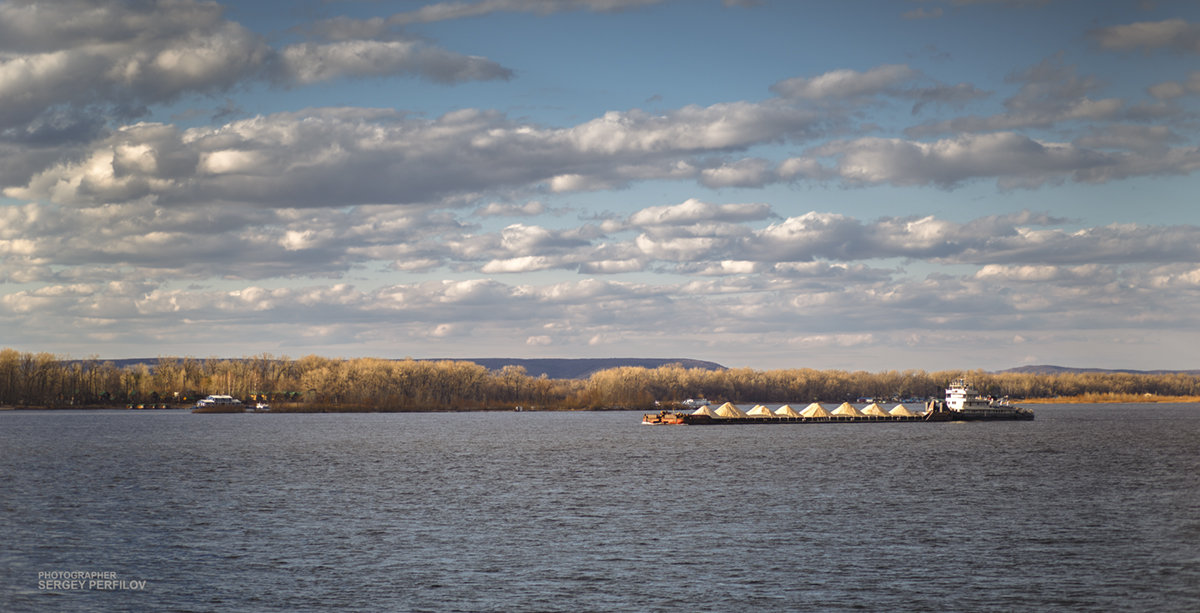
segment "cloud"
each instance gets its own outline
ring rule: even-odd
[[[984,99],[990,96],[991,92],[982,90],[971,84],[965,83],[960,83],[955,85],[944,85],[940,84],[928,87],[911,88],[895,94],[899,96],[914,99],[914,105],[911,110],[914,115],[920,112],[927,106],[948,106],[954,108],[961,108],[972,101]]]
[[[1074,228],[1065,220],[1029,212],[980,218],[962,223],[927,215],[864,220],[837,213],[815,211],[778,220],[765,204],[687,202],[641,210],[604,232],[591,223],[554,229],[518,223],[488,234],[437,212],[394,206],[367,206],[344,210],[168,209],[148,203],[91,207],[63,216],[50,205],[28,204],[0,210],[0,278],[11,278],[32,263],[42,272],[42,287],[12,291],[0,299],[0,318],[18,341],[25,337],[136,345],[152,341],[166,348],[214,334],[271,343],[294,338],[310,351],[350,343],[371,354],[399,342],[411,347],[421,339],[470,334],[474,342],[553,342],[555,346],[585,346],[589,340],[635,337],[653,350],[653,339],[671,338],[703,344],[748,335],[766,349],[790,339],[901,342],[903,330],[1055,332],[1119,328],[1135,316],[1165,327],[1194,323],[1193,298],[1199,284],[1200,227],[1119,225]],[[321,274],[339,276],[386,258],[453,269],[468,278],[437,281],[306,284],[300,280]],[[579,271],[577,280],[538,283],[530,277],[513,282],[479,277],[556,269]],[[896,260],[957,265],[966,270],[919,277]],[[199,281],[234,274],[263,281],[180,288],[175,282],[191,275]]]
[[[149,202],[77,208],[67,213],[57,206],[32,204],[5,208],[0,243],[4,268],[31,274],[36,270],[41,281],[61,281],[71,279],[120,279],[132,274],[141,278],[178,279],[299,277],[337,277],[368,261],[403,260],[408,269],[439,263],[452,254],[443,239],[463,237],[465,228],[441,216],[393,207],[361,207],[348,211],[258,210],[214,205],[164,209]]]
[[[760,186],[773,179],[774,175],[770,170],[770,161],[759,158],[746,158],[714,168],[708,168],[701,171],[700,181],[703,185],[714,188],[729,187],[755,187]]]
[[[1092,264],[1077,266],[1033,265],[1023,265],[1019,266],[988,264],[975,273],[975,279],[1027,283],[1054,283],[1060,285],[1071,284],[1085,286],[1107,283],[1116,280],[1117,276],[1115,267]]]
[[[806,269],[783,263],[842,262],[902,258],[943,263],[980,265],[1005,263],[1084,264],[1096,262],[1186,262],[1200,252],[1188,242],[1198,236],[1196,227],[1111,226],[1067,232],[1059,229],[1037,230],[1039,226],[1059,225],[1063,220],[1027,213],[982,218],[963,224],[932,217],[883,218],[870,223],[835,213],[811,212],[788,218],[759,229],[740,224],[702,224],[675,226],[646,231],[633,242],[646,258],[697,265],[676,268],[680,271],[695,271],[731,270],[725,262],[762,262],[770,267],[756,270],[792,274]]]
[[[89,113],[128,119],[144,114],[146,106],[171,102],[187,94],[217,94],[244,83],[269,82],[289,87],[333,79],[412,75],[443,83],[510,78],[513,72],[485,58],[465,56],[409,38],[397,37],[390,40],[345,40],[327,44],[302,43],[275,50],[263,36],[224,18],[218,4],[188,0],[150,0],[136,4],[112,1],[91,2],[69,1],[50,3],[0,3],[0,129],[33,130],[24,126],[62,116],[65,109],[88,109]]]
[[[578,151],[590,153],[689,151],[717,151],[742,149],[751,145],[811,137],[820,118],[816,113],[785,105],[770,103],[733,102],[716,104],[706,107],[690,105],[657,116],[638,110],[623,112],[607,112],[601,117],[560,132]]]
[[[1200,289],[1200,267],[1188,264],[1178,264],[1151,268],[1145,276],[1147,285],[1152,288],[1167,289]]]
[[[906,65],[894,64],[878,66],[863,72],[846,69],[831,71],[815,77],[797,77],[777,82],[770,87],[771,91],[785,99],[819,102],[864,102],[880,96],[913,100],[912,114],[917,114],[930,105],[960,108],[970,102],[988,97],[990,93],[968,83],[949,85],[941,83]]]
[[[798,98],[814,100],[829,99],[841,99],[875,95],[893,89],[899,84],[915,78],[919,73],[905,65],[883,65],[864,72],[846,69],[836,70],[811,78],[797,77],[781,81],[771,86],[771,91],[785,98]]]
[[[1194,243],[1198,228],[1191,226],[1158,227],[1129,224],[1115,224],[1107,226],[1081,229],[1073,232],[1056,229],[1039,230],[1017,227],[1015,233],[989,240],[984,244],[966,246],[954,259],[958,261],[974,263],[993,262],[1068,265],[1182,262],[1200,255],[1200,243]]]
[[[261,38],[237,24],[222,20],[214,6],[182,1],[169,8],[163,3],[151,3],[147,12],[133,12],[123,3],[82,4],[66,2],[49,5],[0,5],[0,53],[0,127],[12,127],[31,122],[49,108],[57,110],[60,105],[95,107],[102,104],[119,117],[136,116],[142,105],[172,101],[184,93],[222,91],[261,72],[271,52]]]
[[[780,163],[776,172],[781,181],[792,181],[802,179],[816,179],[821,180],[829,178],[834,175],[830,170],[824,167],[815,159],[799,157],[787,159]]]
[[[701,201],[693,198],[676,205],[656,206],[643,209],[628,217],[630,226],[645,228],[655,226],[679,226],[710,222],[723,222],[734,223],[764,219],[772,215],[770,206],[764,203],[713,204]]]
[[[549,269],[559,266],[554,258],[543,256],[522,256],[500,260],[493,260],[485,264],[480,270],[485,274],[506,273],[517,273],[530,272]]]
[[[639,272],[645,270],[645,261],[634,258],[614,260],[597,260],[580,263],[579,270],[582,274],[617,274]]]
[[[85,150],[24,177],[10,177],[3,193],[9,197],[72,204],[124,201],[153,195],[164,205],[198,202],[235,202],[269,206],[312,206],[368,204],[450,202],[485,190],[530,189],[544,183],[554,191],[572,191],[624,184],[636,180],[695,177],[699,171],[691,164],[692,156],[743,149],[758,144],[808,138],[816,120],[813,113],[773,104],[724,103],[706,107],[687,107],[654,116],[641,111],[613,112],[572,127],[556,129],[514,122],[497,112],[463,109],[434,119],[412,118],[400,112],[380,109],[330,108],[254,117],[211,128],[178,129],[172,126],[146,123],[123,127]]]
[[[539,215],[548,212],[547,208],[541,201],[530,201],[523,204],[518,204],[493,202],[481,207],[474,212],[474,216],[481,217],[508,216],[530,216]]]
[[[775,223],[756,233],[754,242],[760,245],[760,253],[773,254],[775,261],[809,261],[817,258],[837,260],[854,260],[864,257],[863,249],[871,249],[872,253],[866,257],[875,257],[874,249],[868,244],[866,228],[862,222],[843,215],[831,213],[819,213],[814,211]]]
[[[576,229],[560,230],[552,230],[538,226],[531,226],[523,224],[513,224],[500,231],[500,247],[512,253],[526,254],[531,252],[544,253],[559,251],[589,244],[589,238],[597,235],[597,230],[592,226],[585,226]]]
[[[231,289],[178,289],[99,283],[64,284],[11,293],[0,299],[0,320],[25,324],[16,334],[102,338],[121,346],[153,341],[161,346],[178,346],[184,339],[219,332],[260,342],[268,338],[306,339],[306,350],[330,343],[356,343],[369,353],[401,341],[411,348],[421,337],[470,333],[474,343],[488,344],[507,339],[523,342],[585,345],[592,338],[630,338],[650,349],[665,338],[719,344],[740,335],[751,335],[763,351],[799,339],[837,343],[891,342],[915,330],[938,330],[925,336],[972,334],[985,330],[1067,334],[1071,331],[1120,330],[1136,317],[1152,318],[1155,328],[1194,324],[1195,313],[1174,303],[1197,291],[1195,265],[1146,269],[1127,266],[986,266],[977,273],[920,279],[878,274],[855,275],[829,266],[830,282],[811,286],[811,280],[764,282],[760,263],[720,261],[695,274],[706,280],[655,285],[591,280],[541,285],[511,285],[487,279],[410,283],[364,288],[342,283],[328,286],[274,287],[247,285]],[[51,326],[60,321],[87,322],[85,327],[54,331]],[[136,335],[122,324],[137,319]],[[315,325],[323,334],[308,336]]]
[[[1066,173],[1078,172],[1116,163],[1109,156],[1063,143],[1043,143],[1013,132],[969,135],[927,143],[900,139],[868,138],[831,143],[814,149],[816,155],[837,158],[836,173],[845,181],[852,184],[935,185],[948,188],[976,178],[998,178],[1005,187],[1033,187],[1058,180]]]
[[[450,84],[477,80],[510,79],[514,75],[511,70],[485,58],[462,55],[412,40],[389,41],[353,40],[326,44],[310,43],[288,46],[279,53],[282,80],[286,83],[303,85],[340,78],[382,77],[403,74],[413,74],[438,82]]]
[[[0,223],[0,279],[65,284],[126,279],[131,274],[146,280],[233,278],[249,279],[342,277],[381,266],[394,271],[477,271],[483,274],[507,274],[548,270],[572,271],[585,275],[616,275],[647,271],[700,276],[749,274],[798,280],[849,274],[847,267],[811,267],[817,263],[858,262],[899,258],[943,264],[990,265],[1078,265],[1128,262],[1163,263],[1200,261],[1200,231],[1193,227],[1111,226],[1070,231],[1052,228],[1063,221],[1034,214],[982,218],[963,225],[931,216],[884,218],[870,222],[834,213],[810,212],[781,220],[766,203],[711,203],[693,199],[673,205],[647,207],[620,220],[555,229],[518,222],[494,232],[483,232],[445,212],[394,205],[357,206],[345,209],[261,209],[219,206],[164,207],[148,199],[139,202],[76,207],[67,215],[61,206],[32,203],[4,208]]]
[[[1140,49],[1149,50],[1166,48],[1184,52],[1200,53],[1200,24],[1189,23],[1182,19],[1175,18],[1156,22],[1142,22],[1095,29],[1088,33],[1102,48],[1116,50]]]
[[[80,148],[8,157],[0,147],[2,190],[7,197],[83,207],[149,198],[166,207],[215,202],[265,207],[305,208],[378,204],[461,207],[493,194],[520,198],[546,191],[557,193],[619,188],[647,180],[694,180],[709,188],[759,187],[778,182],[841,179],[845,185],[934,185],[950,189],[970,180],[995,177],[1002,187],[1035,187],[1067,180],[1101,182],[1132,176],[1188,173],[1196,166],[1196,151],[1149,146],[1126,135],[1127,150],[1109,151],[1122,141],[1095,132],[1070,144],[1039,141],[1008,130],[925,143],[900,139],[856,139],[831,142],[779,163],[753,156],[730,160],[725,155],[764,145],[811,142],[847,116],[840,111],[818,112],[795,100],[772,99],[758,103],[740,101],[679,108],[653,114],[642,110],[612,111],[569,127],[549,127],[511,119],[496,111],[464,109],[430,119],[384,109],[326,108],[253,117],[211,127],[184,130],[163,124],[142,123],[121,127]],[[1005,103],[1012,111],[989,118],[968,117],[914,127],[909,134],[937,132],[955,126],[971,131],[989,125],[1025,125],[1084,117],[1110,117],[1123,106],[1120,101],[1091,101],[1085,95],[1097,87],[1094,79],[1078,77],[1056,57],[1012,76],[1023,88]],[[926,78],[904,65],[887,65],[863,72],[835,71],[812,79],[788,80],[791,93],[816,97],[883,95],[914,101],[914,111],[930,104],[958,106],[987,95],[970,84],[925,86],[913,80]],[[323,68],[340,75],[375,70],[370,51],[347,64]]]
[[[1070,232],[1055,228],[1037,229],[1062,224],[1064,220],[1028,213],[980,218],[964,224],[931,217],[883,218],[870,223],[833,213],[810,212],[778,222],[755,232],[748,244],[758,246],[756,252],[775,262],[804,262],[818,260],[846,261],[899,258],[957,264],[988,265],[1013,264],[1051,265],[1086,265],[1095,263],[1168,262],[1186,262],[1200,253],[1200,249],[1192,244],[1200,229],[1192,226],[1157,227],[1153,226],[1119,225],[1083,229]]]
[[[1075,143],[1080,146],[1095,149],[1112,149],[1134,151],[1147,155],[1163,155],[1169,153],[1169,144],[1184,140],[1167,126],[1159,125],[1154,126],[1118,124],[1114,125],[1096,127],[1086,136],[1076,139]]]
[[[1142,100],[1106,97],[1107,77],[1079,72],[1064,53],[1010,73],[1002,95],[902,63],[780,74],[768,94],[670,107],[600,111],[546,124],[532,107],[438,111],[330,107],[302,109],[294,101],[338,80],[408,78],[423,87],[512,79],[515,72],[494,59],[456,52],[415,34],[434,22],[507,12],[534,15],[634,10],[657,0],[418,2],[411,11],[370,19],[336,18],[278,33],[253,31],[215,3],[186,0],[0,2],[0,189],[8,202],[0,210],[0,324],[13,346],[103,347],[134,353],[151,342],[163,352],[225,352],[196,339],[239,339],[267,350],[291,346],[324,353],[444,354],[445,343],[468,337],[481,352],[597,351],[596,345],[649,354],[664,346],[714,355],[734,341],[786,363],[799,347],[841,348],[898,345],[948,354],[966,342],[1047,337],[1066,343],[1138,324],[1137,333],[1195,328],[1200,232],[1194,225],[1114,225],[1027,212],[963,220],[960,214],[901,211],[880,219],[856,216],[838,188],[921,185],[950,190],[984,182],[1008,189],[1194,173],[1200,166],[1191,107],[1198,71],[1148,72],[1141,83],[1112,82],[1125,93],[1149,85]],[[1093,30],[1095,48],[1195,53],[1194,24],[1173,20]],[[263,88],[287,89],[292,111],[249,116]],[[960,2],[924,3],[905,18],[946,17]],[[254,105],[230,96],[255,93]]]
[[[561,12],[576,11],[610,12],[656,4],[664,0],[482,0],[475,2],[442,2],[426,5],[414,11],[394,14],[385,20],[388,26],[399,26],[417,23],[429,23],[448,20],[479,17],[498,12],[520,12],[544,15]]]
[[[1166,149],[1163,144],[1172,139],[1168,131],[1130,127],[1112,127],[1083,138],[1076,144],[1041,141],[1013,132],[974,134],[928,142],[889,138],[865,138],[848,141],[835,141],[812,149],[806,159],[815,163],[815,158],[833,157],[836,166],[830,172],[849,185],[931,185],[951,189],[971,180],[995,178],[1001,188],[1034,188],[1067,180],[1088,183],[1101,183],[1133,176],[1188,174],[1200,167],[1200,151],[1187,148]],[[1127,147],[1133,151],[1107,151],[1090,147]]]
[[[1047,127],[1061,122],[1081,120],[1101,121],[1116,118],[1125,106],[1123,100],[1112,98],[1094,100],[1087,95],[1100,87],[1100,81],[1093,76],[1082,77],[1077,75],[1073,66],[1063,65],[1060,54],[1046,59],[1034,66],[1010,75],[1007,81],[1022,84],[1017,93],[1004,101],[1006,112],[989,116],[968,116],[920,124],[904,131],[908,136],[917,137],[949,133],[1008,131],[1032,127]],[[963,91],[964,101],[976,96],[981,97],[981,92]]]
[[[1200,71],[1194,71],[1189,74],[1187,79],[1181,82],[1171,81],[1159,83],[1149,87],[1147,91],[1152,96],[1161,100],[1172,100],[1190,94],[1200,94]]]

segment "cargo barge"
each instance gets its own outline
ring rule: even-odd
[[[870,423],[1034,420],[1034,411],[1009,404],[1007,400],[984,398],[969,383],[959,379],[947,387],[945,400],[929,400],[923,411],[917,414],[900,403],[887,412],[875,402],[861,410],[847,402],[830,412],[818,403],[812,403],[799,413],[786,404],[773,411],[760,404],[746,413],[728,402],[715,409],[704,406],[690,413],[666,411],[644,415],[642,423],[646,425],[728,425],[768,423]]]

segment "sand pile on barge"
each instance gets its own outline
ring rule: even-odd
[[[801,412],[801,416],[807,418],[828,418],[832,416],[823,406],[815,402],[809,405]]]
[[[859,410],[848,402],[844,402],[833,411],[831,415],[838,416],[864,417],[864,414]]]
[[[757,405],[747,412],[747,416],[754,417],[775,417],[776,415],[764,405]]]
[[[716,411],[716,415],[719,417],[730,418],[744,418],[748,415],[729,402],[726,402],[719,407]]]
[[[789,417],[798,418],[802,415],[798,413],[789,405],[785,404],[774,411],[774,415],[778,417]]]
[[[884,417],[890,417],[890,414],[876,403],[873,403],[862,409],[862,413],[867,416]]]

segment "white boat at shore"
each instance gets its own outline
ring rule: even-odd
[[[210,395],[198,401],[192,411],[194,413],[238,413],[245,412],[245,406],[241,401],[229,395],[219,395]]]

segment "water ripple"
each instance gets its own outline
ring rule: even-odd
[[[7,611],[72,610],[314,610],[509,611],[518,610],[777,611],[880,610],[1200,610],[1200,513],[1200,405],[1129,407],[1047,406],[1032,423],[644,428],[631,413],[287,415],[200,415],[172,412],[0,412],[0,569],[0,609]],[[144,591],[44,590],[37,585],[38,571],[107,571],[148,583]]]

